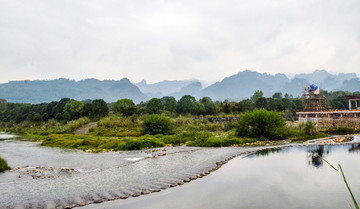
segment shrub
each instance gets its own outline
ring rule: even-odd
[[[173,132],[173,124],[171,120],[167,117],[162,115],[151,115],[145,119],[142,125],[144,135],[145,134],[154,135],[161,134],[165,135],[170,134]]]
[[[238,136],[243,137],[251,137],[261,139],[274,139],[283,137],[284,135],[283,131],[286,124],[284,120],[278,112],[271,111],[267,111],[266,109],[261,108],[261,109],[246,113],[241,115],[238,124],[237,128],[237,132]]]
[[[8,165],[6,160],[0,157],[0,172],[3,172],[7,170],[11,169]]]
[[[310,136],[314,135],[315,131],[315,124],[313,122],[309,121],[305,122],[307,123],[303,123],[299,125],[301,131],[302,129],[306,135],[310,135]]]

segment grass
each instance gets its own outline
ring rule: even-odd
[[[8,165],[6,160],[0,157],[0,173],[6,171],[6,170],[10,170],[11,169]]]
[[[354,205],[356,209],[359,209],[359,206],[351,190],[344,173],[342,168],[340,164],[338,164],[338,168],[335,168],[334,166],[324,159],[322,159],[336,171],[340,174],[349,192],[352,199]]]
[[[3,127],[4,131],[20,134],[27,138],[38,141],[42,141],[43,146],[88,150],[95,152],[99,152],[105,150],[129,150],[149,148],[170,145],[174,146],[184,144],[188,146],[207,147],[240,146],[260,146],[268,144],[273,145],[280,143],[275,140],[271,141],[266,141],[266,139],[259,139],[243,137],[237,137],[236,132],[237,122],[225,123],[227,122],[212,123],[202,117],[192,116],[177,116],[170,119],[171,123],[175,125],[171,135],[158,135],[152,136],[144,134],[142,126],[143,122],[150,115],[135,115],[127,117],[116,114],[111,114],[110,116],[100,119],[97,123],[97,128],[89,128],[89,132],[85,135],[74,135],[73,132],[77,129],[90,122],[89,118],[82,118],[63,124],[51,119],[45,123],[37,123],[23,122],[19,124],[9,124]],[[293,142],[302,142],[311,139],[326,137],[326,133],[316,132],[312,130],[313,124],[307,124],[308,126],[301,125],[284,127],[280,130],[278,139],[289,139]]]

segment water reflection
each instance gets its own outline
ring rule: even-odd
[[[348,150],[350,154],[351,153],[356,153],[360,152],[360,144],[351,144]]]
[[[314,167],[318,168],[322,167],[323,163],[323,157],[324,157],[330,153],[330,146],[318,145],[314,146],[310,146],[307,148],[308,158],[308,163],[309,165],[313,165]]]
[[[264,157],[270,155],[268,154],[276,153],[280,153],[282,149],[280,148],[270,148],[272,149],[267,149],[256,151],[255,154],[257,156],[262,156]]]

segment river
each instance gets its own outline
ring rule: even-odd
[[[80,151],[43,147],[38,143],[12,139],[13,135],[0,134],[0,155],[7,160],[13,170],[0,174],[0,206],[12,208],[48,208],[81,205],[79,204],[112,199],[117,199],[123,196],[131,196],[132,194],[164,188],[189,178],[208,171],[216,166],[216,162],[224,160],[235,155],[244,154],[255,148],[199,148],[180,146],[182,147],[167,147],[163,149],[151,150],[117,152],[97,153],[97,154]]]

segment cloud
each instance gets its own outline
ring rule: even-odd
[[[212,0],[202,1],[144,0],[134,1],[130,0],[124,1],[106,0],[101,2],[89,0],[69,1],[50,1],[0,0],[0,69],[1,75],[0,82],[25,79],[48,79],[62,77],[77,79],[93,77],[101,79],[119,79],[126,77],[135,82],[144,79],[154,82],[165,79],[184,79],[193,77],[208,80],[217,80],[245,69],[274,73],[278,72],[289,73],[311,72],[315,69],[326,69],[332,72],[359,72],[360,61],[360,2],[356,0],[343,1],[337,0],[326,1],[322,0],[278,0],[274,1],[262,0],[245,1],[233,0],[218,1]]]

